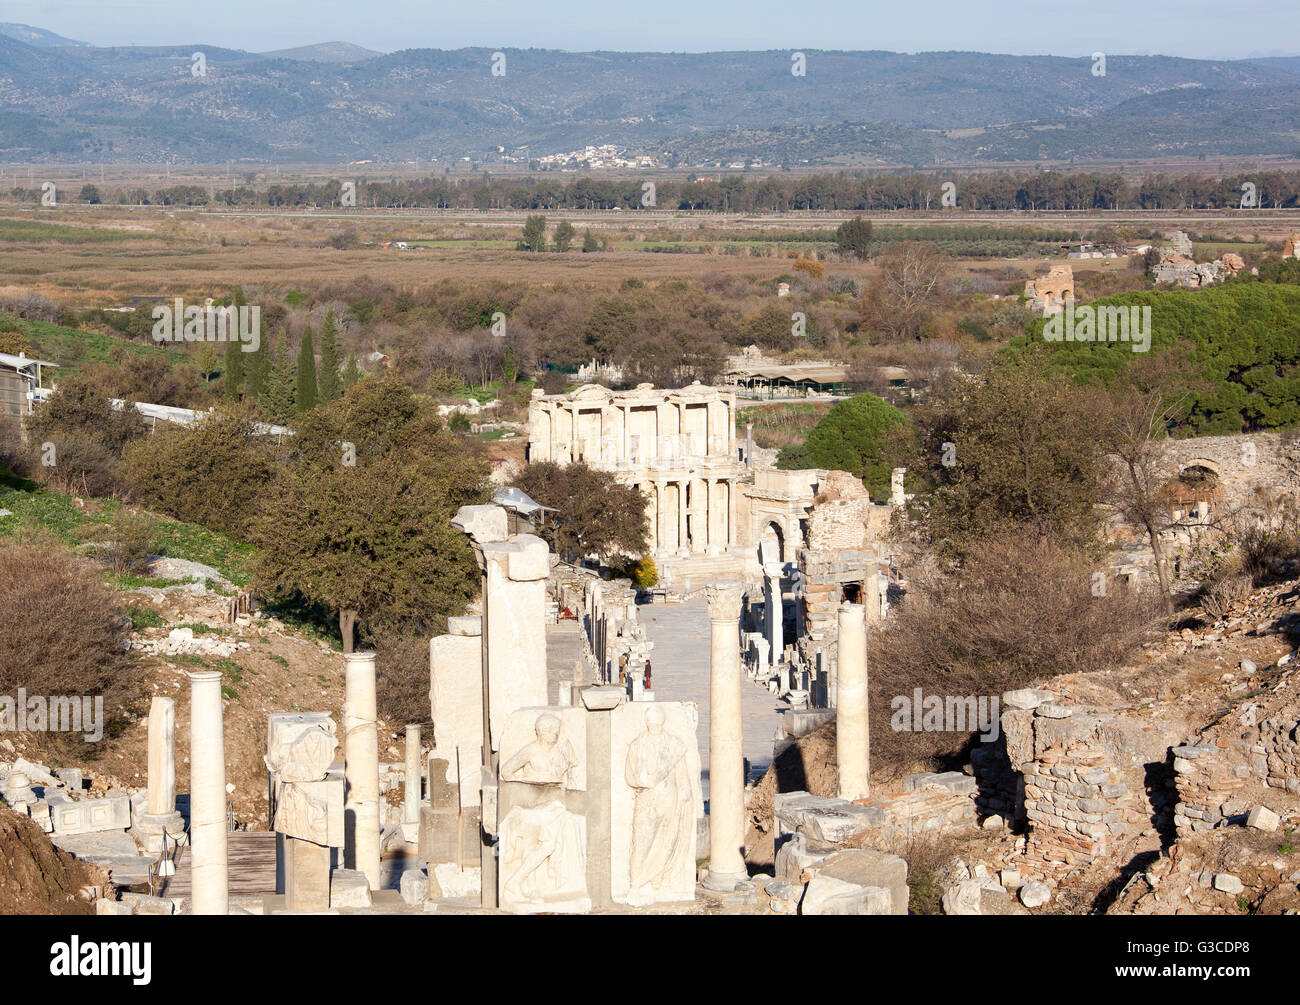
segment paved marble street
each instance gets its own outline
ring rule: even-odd
[[[637,615],[654,647],[651,661],[655,698],[660,701],[692,700],[699,703],[700,723],[697,735],[701,753],[705,798],[708,794],[708,753],[710,628],[706,603],[702,598],[682,604],[641,606]],[[771,761],[774,732],[783,725],[782,703],[767,691],[744,678],[742,682],[742,703],[744,718],[744,754],[754,768],[765,768]]]

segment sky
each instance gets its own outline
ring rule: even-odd
[[[957,50],[1081,57],[1100,50],[1108,54],[1143,53],[1221,59],[1300,54],[1300,5],[1294,0],[1180,0],[1176,3],[1137,3],[1132,0],[1074,0],[1056,4],[1031,0],[821,0],[811,3],[769,0],[293,0],[0,0],[0,20],[29,24],[96,45],[214,45],[257,52],[329,41],[346,41],[385,52],[406,48],[542,48],[571,50],[674,51],[844,49],[906,52]]]

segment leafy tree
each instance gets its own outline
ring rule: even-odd
[[[555,229],[553,236],[553,246],[555,251],[563,253],[570,250],[575,236],[575,228],[567,221],[562,221]]]
[[[612,473],[596,470],[581,462],[561,466],[551,462],[540,462],[528,465],[514,484],[538,503],[556,510],[546,514],[536,533],[547,540],[555,552],[572,562],[592,555],[607,563],[615,562],[624,556],[641,557],[648,547],[646,501],[639,489],[619,482]]]
[[[596,301],[586,322],[583,338],[589,350],[601,359],[608,359],[619,349],[631,342],[638,329],[638,315],[636,307],[631,301],[617,297],[604,297]]]
[[[64,489],[86,495],[110,495],[119,485],[118,465],[123,450],[129,442],[145,435],[146,427],[140,415],[132,408],[114,409],[104,388],[89,374],[77,374],[60,380],[57,390],[27,421],[32,470]],[[47,466],[47,458],[54,462]]]
[[[1015,526],[1023,534],[1050,539],[1073,550],[1085,551],[1097,545],[1100,529],[1099,507],[1106,470],[1099,438],[1095,433],[1096,417],[1104,412],[1093,393],[1052,377],[1041,352],[1018,362],[1003,360],[990,369],[986,381],[958,380],[916,410],[916,441],[909,471],[921,479],[929,491],[920,494],[922,527],[934,547],[943,552],[964,556],[978,542],[993,540]]]
[[[311,327],[308,325],[304,331],[297,360],[296,379],[295,408],[299,414],[309,411],[317,405],[317,381],[316,364]]]
[[[593,253],[600,250],[600,243],[588,228],[584,233],[581,252],[586,253]]]
[[[122,470],[135,498],[148,508],[240,538],[246,534],[254,518],[257,500],[272,476],[275,458],[273,441],[256,434],[249,419],[233,414],[213,412],[189,427],[160,423],[153,436],[130,443],[124,452]]]
[[[812,466],[847,471],[862,479],[869,491],[877,498],[888,493],[891,476],[897,455],[890,429],[905,424],[906,420],[899,410],[875,395],[864,393],[836,403],[809,433],[805,443],[806,455],[814,462]],[[795,455],[801,462],[804,457]]]
[[[546,250],[546,229],[547,221],[544,215],[537,214],[527,216],[523,228],[522,238],[519,246],[523,250],[542,252]]]
[[[0,352],[8,353],[13,355],[24,354],[31,356],[34,351],[31,344],[22,333],[16,330],[0,330]]]
[[[320,367],[318,399],[321,403],[327,404],[335,400],[341,395],[343,388],[343,381],[340,369],[341,360],[337,341],[338,327],[332,308],[327,311],[321,331]]]
[[[865,221],[860,217],[856,217],[851,220],[845,221],[837,228],[835,237],[837,251],[841,254],[853,254],[864,261],[868,258],[870,244],[872,236],[872,225],[870,221]]]
[[[459,611],[478,589],[479,575],[467,539],[448,522],[460,506],[485,502],[486,466],[481,456],[444,429],[430,405],[421,405],[395,375],[359,379],[338,402],[303,415],[295,442],[300,459],[280,468],[254,533],[260,549],[255,575],[262,588],[277,597],[299,596],[337,611],[344,652],[352,652],[358,620],[376,632],[416,620],[443,617]],[[356,452],[349,466],[338,442],[349,442]]]
[[[217,369],[217,363],[216,354],[211,343],[205,341],[200,344],[196,355],[196,367],[206,386],[209,382],[212,375]]]

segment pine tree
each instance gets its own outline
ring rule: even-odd
[[[278,424],[288,423],[294,415],[295,395],[295,371],[288,354],[285,338],[281,335],[269,355],[268,368],[263,393],[259,402],[260,409],[267,421]]]
[[[297,364],[295,407],[299,414],[304,413],[315,407],[318,397],[316,364],[311,327],[308,325],[305,329],[300,347]]]
[[[318,399],[322,404],[327,404],[337,399],[342,394],[342,378],[340,372],[341,359],[337,342],[338,327],[331,307],[327,312],[321,333],[319,382],[318,383]]]

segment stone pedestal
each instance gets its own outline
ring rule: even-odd
[[[285,908],[292,911],[327,911],[330,907],[330,847],[297,838],[286,836],[284,840],[285,870]]]
[[[869,795],[869,727],[866,628],[863,606],[845,603],[838,610],[838,703],[836,720],[838,783],[839,798],[849,800],[863,799]]]
[[[353,653],[344,655],[346,667],[345,683],[344,730],[346,795],[345,808],[345,867],[363,873],[373,889],[380,889],[380,820],[375,657],[372,653]]]
[[[221,677],[220,671],[206,670],[190,674],[191,687],[190,800],[191,837],[192,912],[197,915],[226,915],[229,909],[228,896],[227,808]]]
[[[708,875],[704,884],[709,890],[730,891],[747,876],[743,853],[745,834],[743,733],[740,660],[738,635],[742,587],[738,583],[726,581],[705,587],[711,625],[711,649],[709,755],[710,806],[709,811],[710,850]]]

